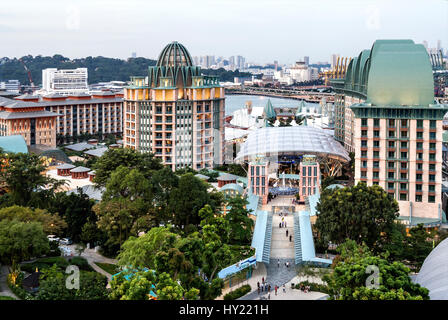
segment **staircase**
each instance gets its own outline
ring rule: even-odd
[[[295,263],[296,265],[302,263],[302,249],[301,242],[300,223],[299,214],[298,212],[294,212],[294,243],[295,259]]]
[[[265,238],[263,249],[262,261],[267,265],[269,264],[270,260],[271,245],[272,235],[272,224],[273,214],[271,211],[268,215],[266,227]]]

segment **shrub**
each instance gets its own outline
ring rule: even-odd
[[[74,257],[70,259],[70,264],[78,266],[80,270],[89,271],[93,271],[93,270],[86,259],[81,257]]]
[[[238,288],[235,290],[228,293],[224,296],[224,300],[235,300],[245,295],[251,291],[251,289],[250,285],[246,284],[248,285],[243,285],[243,286]]]
[[[31,273],[35,271],[36,269],[40,270],[48,268],[55,264],[56,264],[59,269],[64,270],[70,264],[62,257],[49,257],[45,258],[37,259],[35,262],[22,264],[21,267],[20,265],[21,270]]]
[[[308,286],[310,287],[310,291],[315,291],[325,293],[329,293],[329,289],[327,285],[314,283],[307,281],[303,281],[297,284],[296,283],[295,289],[301,290],[300,289],[301,285],[304,286]]]

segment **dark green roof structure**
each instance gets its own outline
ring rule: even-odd
[[[414,106],[434,104],[434,88],[431,62],[428,54],[423,45],[416,44],[411,40],[376,40],[370,50],[363,50],[358,57],[352,59],[347,69],[345,79],[336,79],[332,82],[336,88],[350,93],[363,99],[368,103],[379,106],[392,105],[399,106],[403,105]]]
[[[272,119],[276,118],[276,114],[272,104],[269,98],[266,105],[264,108],[263,114],[266,119]]]
[[[193,83],[192,78],[197,77],[201,75],[199,66],[194,66],[191,56],[186,48],[181,44],[175,41],[165,46],[159,56],[156,66],[149,67],[148,82],[150,87],[155,88],[163,86],[160,79],[169,79],[169,82],[172,87],[190,87]]]

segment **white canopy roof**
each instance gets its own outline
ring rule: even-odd
[[[329,134],[324,130],[317,128],[306,126],[292,126],[290,127],[269,127],[261,128],[250,133],[241,148],[235,160],[240,161],[248,160],[249,156],[260,156],[258,155],[272,156],[276,154],[282,155],[291,154],[311,154],[327,156],[331,158],[335,158],[342,161],[350,161],[348,153],[339,142],[338,142]]]

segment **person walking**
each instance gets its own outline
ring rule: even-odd
[[[268,295],[268,300],[270,300],[270,292]]]
[[[289,236],[289,241],[292,242],[292,235]]]
[[[264,284],[264,277],[262,277],[262,284]]]
[[[283,227],[281,226],[281,222],[279,222],[279,228]]]
[[[268,291],[270,294],[271,287],[270,283],[268,286]]]
[[[277,295],[278,286],[276,284],[275,289],[275,295]]]
[[[260,289],[260,282],[258,280],[257,285],[258,289]]]
[[[287,222],[285,220],[285,227],[287,227]]]
[[[288,237],[288,230],[286,230],[286,237]]]
[[[277,263],[278,261],[278,269],[280,266],[280,260],[278,259]]]
[[[286,293],[286,288],[284,283],[283,286],[283,293]]]

